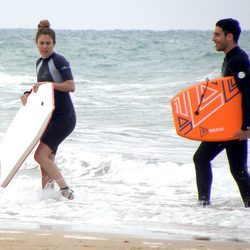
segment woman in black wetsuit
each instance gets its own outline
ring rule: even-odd
[[[41,140],[34,157],[41,167],[42,179],[42,188],[53,186],[54,181],[57,183],[63,196],[69,199],[73,199],[74,197],[73,190],[69,188],[60,171],[54,162],[55,155],[57,151],[59,144],[74,130],[76,122],[76,117],[74,108],[69,92],[74,92],[75,86],[69,63],[64,57],[54,52],[54,48],[56,41],[56,36],[54,31],[50,27],[48,20],[44,20],[39,23],[36,38],[36,44],[41,57],[36,64],[37,82],[33,87],[32,91],[36,92],[41,84],[44,82],[53,82],[54,87],[55,107],[51,120]],[[29,93],[27,90],[21,98],[24,105],[26,103]]]

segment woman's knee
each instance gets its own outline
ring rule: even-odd
[[[46,144],[40,143],[35,152],[34,157],[35,161],[41,165],[42,161],[46,158],[50,158],[51,153],[49,148]]]
[[[41,160],[41,155],[40,150],[37,149],[35,152],[34,156],[34,160],[38,163],[40,164]]]

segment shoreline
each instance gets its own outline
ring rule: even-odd
[[[156,239],[139,237],[131,235],[121,234],[113,234],[69,231],[51,230],[16,230],[2,229],[0,232],[0,250],[24,250],[31,249],[42,250],[46,249],[50,250],[54,250],[58,249],[63,250],[72,250],[70,249],[78,250],[82,249],[87,250],[101,250],[105,249],[122,250],[150,250],[154,249],[163,250],[185,250],[189,249],[196,250],[250,250],[250,243],[233,241],[214,241],[207,238],[200,238],[187,240],[169,239]]]

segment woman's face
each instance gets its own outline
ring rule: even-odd
[[[48,58],[53,52],[54,47],[55,45],[51,36],[49,35],[45,35],[43,34],[38,37],[37,42],[36,44],[40,54],[43,59]]]

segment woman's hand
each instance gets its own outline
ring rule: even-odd
[[[33,91],[31,90],[29,91],[25,91],[23,95],[20,97],[22,98],[20,98],[23,105],[23,106],[26,105],[29,94]]]
[[[21,97],[21,99],[23,106],[27,103],[27,101],[29,94],[23,94]]]
[[[44,83],[39,82],[41,83],[38,82],[37,83],[33,85],[33,90],[35,94],[37,92],[40,85]]]

